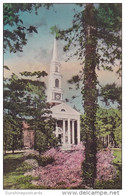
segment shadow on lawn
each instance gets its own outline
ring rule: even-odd
[[[23,153],[18,154],[20,153],[16,153],[12,154],[8,154],[4,155],[4,159],[3,170],[4,175],[8,174],[10,172],[14,172],[16,169],[18,167],[23,163],[24,159],[23,155],[21,154]]]

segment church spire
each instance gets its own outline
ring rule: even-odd
[[[54,39],[53,52],[52,61],[57,61],[57,42],[55,37]]]
[[[54,38],[53,53],[52,60],[50,66],[49,82],[48,87],[48,102],[54,105],[54,104],[58,104],[62,102],[63,100],[63,91],[61,87],[61,82],[62,78],[61,71],[61,65],[57,58],[57,42],[56,38]]]

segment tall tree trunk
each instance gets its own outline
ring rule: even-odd
[[[4,149],[3,152],[4,150],[4,155],[6,155],[6,151],[7,143],[7,139],[4,135],[5,139],[4,145]]]
[[[12,152],[14,155],[15,145],[15,137],[13,136],[12,142],[13,140],[12,147]]]
[[[94,183],[96,176],[96,152],[97,142],[95,130],[95,125],[97,106],[97,91],[96,87],[97,83],[97,78],[95,70],[97,64],[97,60],[96,49],[97,41],[96,32],[97,34],[96,27],[96,20],[95,15],[94,8],[93,4],[87,4],[84,13],[84,17],[85,33],[86,37],[85,54],[84,78],[83,85],[84,85],[83,96],[84,103],[85,119],[85,135],[86,139],[85,144],[85,160],[83,163],[83,180],[86,185],[90,187],[94,187]]]
[[[107,147],[110,148],[110,133],[107,137]]]

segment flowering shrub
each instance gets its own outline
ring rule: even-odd
[[[55,161],[51,164],[49,164],[44,167],[39,167],[35,170],[34,174],[35,176],[39,176],[40,178],[35,184],[48,187],[51,188],[66,188],[70,187],[71,188],[79,186],[82,182],[82,172],[81,168],[82,162],[83,162],[85,157],[84,153],[85,147],[81,144],[77,146],[72,146],[71,151],[69,152],[58,150],[53,148],[44,153],[43,157],[50,157],[54,159]],[[112,161],[113,157],[111,151],[109,150],[102,150],[97,153],[97,179],[100,180],[108,180],[112,178],[115,174],[115,170],[113,166],[112,165]]]
[[[113,167],[112,162],[112,161],[114,157],[111,150],[109,149],[105,149],[107,150],[102,150],[98,152],[96,156],[97,158],[97,180],[111,180],[114,176],[115,178],[116,173],[116,169]]]

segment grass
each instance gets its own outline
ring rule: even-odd
[[[115,157],[115,159],[113,161],[114,164],[119,164],[120,166],[122,158],[121,155],[122,157],[121,150],[122,149],[113,149],[113,154]]]
[[[30,176],[24,176],[24,173],[29,170],[32,169],[31,166],[24,162],[24,158],[23,154],[19,154],[20,153],[16,154],[9,154],[4,156],[4,169],[3,167],[4,175],[3,179],[4,185],[3,189],[35,189],[40,188],[36,186],[31,184],[32,179],[33,180],[37,180],[38,178]]]

